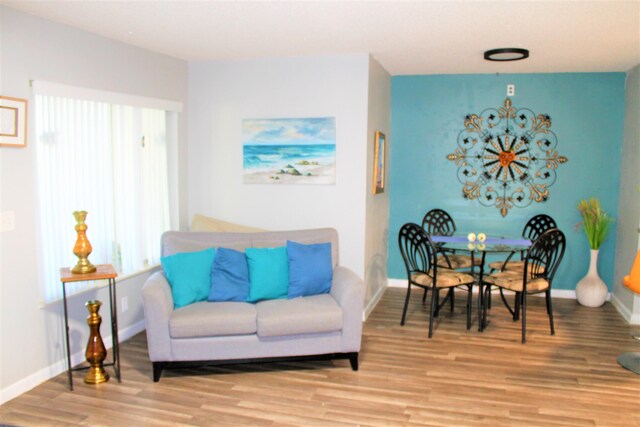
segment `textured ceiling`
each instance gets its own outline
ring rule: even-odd
[[[125,1],[0,1],[6,6],[113,39],[189,61],[210,60],[238,60],[271,57],[369,53],[393,75],[415,74],[566,72],[592,72],[625,71],[640,63],[640,1],[574,1],[375,1]],[[483,51],[497,47],[526,47],[532,52],[529,59],[511,63],[494,63],[483,60]]]

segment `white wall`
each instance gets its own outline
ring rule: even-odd
[[[325,227],[337,228],[340,238],[340,263],[351,268],[363,278],[365,267],[365,218],[368,160],[366,154],[369,141],[367,124],[368,68],[370,58],[365,54],[339,56],[269,59],[235,62],[197,62],[189,64],[189,215],[202,214],[233,222],[274,230]],[[292,117],[336,117],[336,185],[243,185],[241,120],[251,118],[287,118]]]
[[[376,61],[371,58],[369,63],[368,129],[367,134],[367,167],[366,180],[367,184],[365,242],[365,281],[367,285],[365,300],[365,315],[367,316],[373,309],[386,288],[387,284],[387,259],[389,240],[388,232],[389,224],[389,187],[386,187],[383,193],[373,194],[373,170],[375,151],[375,132],[380,131],[386,135],[386,165],[389,166],[389,153],[392,142],[390,132],[390,112],[391,82],[389,73]]]
[[[15,211],[15,230],[0,233],[0,404],[65,369],[62,303],[54,303],[43,308],[39,307],[40,295],[38,265],[37,201],[35,140],[31,137],[26,148],[0,147],[0,211]],[[29,99],[30,115],[29,135],[33,135],[33,101],[28,80],[42,80],[117,92],[182,101],[186,107],[188,70],[186,62],[150,52],[28,15],[0,6],[0,95]],[[118,283],[119,297],[128,296],[129,310],[119,315],[121,338],[141,329],[143,325],[140,290],[146,274]],[[106,303],[109,295],[103,289],[86,293],[69,300],[72,353],[83,353],[88,336],[84,301],[97,298]],[[184,188],[181,197],[187,196],[185,180],[176,184],[178,165],[186,160],[185,146],[175,150],[172,166],[174,200],[179,184]],[[186,141],[186,112],[179,117],[179,140]],[[107,309],[103,308],[102,338],[110,336]],[[70,212],[70,231],[75,226]],[[95,264],[101,261],[90,258]],[[75,377],[81,381],[81,373]]]
[[[615,265],[614,276],[613,302],[624,317],[631,323],[640,325],[640,296],[636,295],[621,284],[622,277],[629,274],[638,249],[640,249],[638,232],[640,231],[640,64],[627,73],[626,82],[624,134],[618,209]]]

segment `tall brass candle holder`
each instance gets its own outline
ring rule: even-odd
[[[77,222],[75,229],[77,232],[77,239],[73,251],[74,254],[79,258],[77,264],[71,269],[72,273],[81,274],[90,273],[96,271],[96,267],[88,261],[88,256],[92,251],[92,247],[86,236],[87,225],[85,223],[87,212],[85,211],[76,211],[72,213]]]
[[[109,375],[104,369],[103,365],[107,352],[100,334],[101,317],[98,312],[102,302],[96,300],[84,303],[90,314],[87,318],[87,323],[90,328],[90,334],[85,355],[86,359],[90,365],[89,370],[85,376],[84,382],[90,384],[97,384],[105,382],[109,380]]]

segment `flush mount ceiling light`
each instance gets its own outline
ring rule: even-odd
[[[529,57],[529,50],[520,48],[500,48],[489,50],[484,52],[484,59],[491,61],[512,61],[521,60]]]

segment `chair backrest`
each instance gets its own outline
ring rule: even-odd
[[[554,228],[558,228],[558,227],[554,219],[549,216],[545,214],[540,214],[531,218],[526,224],[523,230],[522,236],[527,239],[534,241],[543,233],[548,230]]]
[[[566,238],[563,232],[557,228],[553,228],[542,233],[533,243],[527,253],[525,263],[525,273],[528,282],[532,278],[543,277],[549,281],[550,286],[556,271],[564,255],[566,244]]]
[[[433,209],[426,213],[422,221],[422,227],[428,235],[445,236],[453,235],[456,230],[455,224],[451,216],[446,211],[439,209]]]
[[[402,226],[400,230],[398,240],[401,254],[407,270],[408,279],[413,272],[421,272],[428,273],[433,264],[434,248],[431,240],[422,227],[414,223],[407,223]]]

